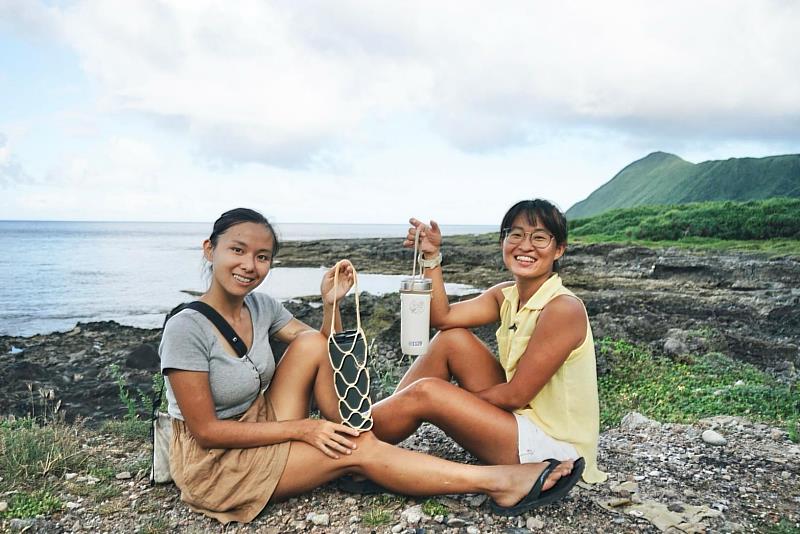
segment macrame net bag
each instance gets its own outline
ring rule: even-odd
[[[353,269],[355,293],[356,317],[356,329],[334,333],[334,315],[331,320],[330,334],[328,340],[328,353],[333,372],[335,389],[338,399],[338,410],[343,424],[362,431],[370,430],[373,424],[371,411],[372,403],[369,395],[370,389],[370,378],[367,366],[368,348],[365,334],[361,326],[357,272]],[[339,262],[335,265],[334,287],[338,287]],[[334,310],[337,303],[334,299]]]

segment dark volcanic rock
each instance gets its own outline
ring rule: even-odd
[[[125,363],[128,368],[135,369],[144,369],[154,371],[160,370],[160,360],[157,348],[150,344],[143,344],[132,350],[126,359]]]
[[[800,355],[800,261],[792,258],[769,258],[753,253],[687,251],[683,249],[654,249],[608,244],[572,245],[562,263],[562,278],[585,302],[596,338],[607,337],[643,344],[658,355],[681,358],[688,354],[719,352],[772,371],[787,381],[796,381]],[[156,348],[160,338],[160,329],[145,330],[105,322],[79,325],[70,332],[28,337],[0,337],[0,412],[22,415],[38,410],[45,392],[52,390],[53,399],[61,400],[69,418],[80,415],[96,420],[125,414],[110,366],[117,363],[128,386],[147,394],[158,366]],[[348,255],[362,272],[407,273],[411,252],[400,248],[400,240],[368,239],[288,243],[281,256],[283,266],[319,264],[332,264],[335,260]],[[399,297],[396,293],[378,297],[364,293],[361,297],[362,321],[369,340],[375,396],[381,397],[392,390],[410,361],[399,352]],[[444,251],[446,280],[486,287],[507,279],[495,237],[484,235],[446,239]],[[299,319],[318,328],[321,318],[321,301],[317,295],[288,301],[285,305]],[[343,301],[342,312],[345,328],[355,327],[355,307],[352,295]],[[477,329],[478,336],[495,352],[494,324]],[[607,362],[598,358],[599,373],[607,371]]]

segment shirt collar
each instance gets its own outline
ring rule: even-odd
[[[516,283],[502,290],[504,296],[509,302],[513,309],[518,309],[541,310],[552,298],[557,291],[562,288],[562,282],[558,273],[553,273],[547,280],[522,307],[519,307],[519,293]]]

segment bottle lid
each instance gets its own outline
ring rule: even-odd
[[[425,278],[406,278],[401,281],[400,292],[430,292],[432,289],[432,280]]]

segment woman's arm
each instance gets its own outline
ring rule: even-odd
[[[345,259],[338,262],[330,269],[325,274],[322,279],[320,287],[320,292],[323,302],[323,317],[320,332],[327,337],[330,335],[331,320],[333,317],[334,323],[334,332],[338,332],[342,330],[342,324],[340,314],[339,305],[348,292],[353,286],[355,282],[355,271],[353,266],[350,261]]]
[[[339,454],[349,454],[351,449],[355,449],[355,444],[344,435],[358,436],[359,432],[343,425],[324,420],[303,419],[277,422],[250,423],[231,420],[221,420],[216,417],[207,372],[189,371],[174,369],[166,369],[170,384],[189,431],[202,448],[248,448],[278,443],[293,440],[307,442],[332,458],[339,458]]]
[[[587,328],[587,318],[582,304],[575,298],[568,296],[561,296],[552,300],[542,311],[523,355],[520,359],[514,377],[508,382],[497,385],[477,393],[478,396],[494,405],[509,411],[525,406],[533,399],[558,370],[572,351],[584,342]]]
[[[330,334],[331,317],[334,319],[334,330],[339,332],[342,328],[338,305],[354,284],[354,270],[352,264],[347,260],[342,260],[326,272],[321,283],[321,294],[323,302],[323,314],[322,323],[319,331],[327,338]],[[308,331],[315,331],[312,327],[293,317],[287,324],[275,333],[274,337],[285,343],[291,343],[300,333]],[[334,286],[334,275],[337,266],[339,270],[338,284]]]
[[[441,330],[457,327],[469,328],[491,323],[499,320],[499,309],[503,299],[501,289],[513,282],[507,282],[493,287],[483,293],[478,297],[451,305],[446,293],[441,266],[424,269],[424,276],[432,281],[432,293],[430,315],[431,326]],[[414,248],[415,232],[419,232],[419,249],[424,259],[434,259],[440,254],[442,239],[440,228],[435,221],[431,221],[429,226],[414,218],[409,220],[411,227],[403,243],[404,248]]]

